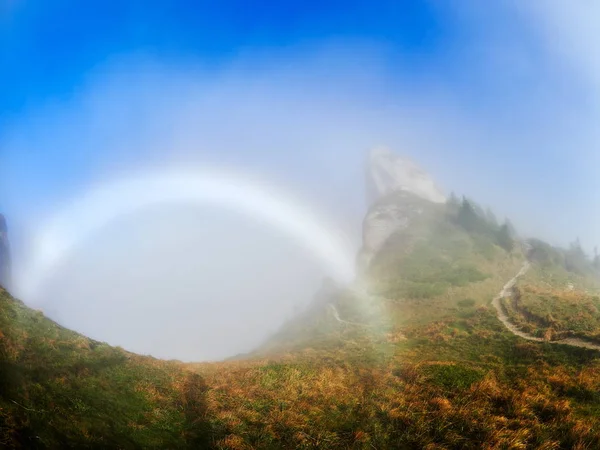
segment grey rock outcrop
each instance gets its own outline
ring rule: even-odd
[[[8,237],[8,230],[6,221],[4,216],[0,214],[0,287],[8,288],[10,284],[11,272],[11,262],[10,247]]]
[[[366,168],[367,195],[370,207],[381,198],[386,196],[393,192],[404,191],[410,192],[419,197],[435,203],[446,203],[446,198],[431,176],[421,169],[418,165],[408,158],[397,156],[388,147],[377,147],[370,151]]]
[[[382,247],[392,234],[407,227],[412,219],[422,213],[423,209],[416,200],[434,203],[445,203],[446,197],[435,183],[433,178],[408,158],[395,155],[388,149],[384,147],[372,149],[369,154],[366,166],[366,174],[367,196],[369,203],[369,209],[363,222],[363,243],[357,262],[359,273],[364,271],[369,265],[373,257]]]

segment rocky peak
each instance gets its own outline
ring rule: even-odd
[[[4,288],[8,287],[10,280],[11,264],[9,240],[8,239],[8,229],[6,220],[4,216],[0,213],[0,286],[4,287]]]
[[[363,245],[358,257],[358,271],[362,272],[367,268],[374,255],[378,253],[389,237],[397,231],[408,227],[412,218],[422,213],[423,209],[419,206],[419,202],[446,203],[446,198],[434,181],[432,177],[409,158],[397,156],[388,147],[377,147],[370,151],[367,159],[366,170],[366,180],[367,196],[369,203],[369,210],[363,222]]]
[[[376,147],[369,152],[366,168],[367,194],[370,207],[381,198],[398,191],[408,191],[417,196],[435,203],[444,203],[446,198],[431,176],[423,170],[410,158],[396,155],[388,147]]]

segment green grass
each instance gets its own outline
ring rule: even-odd
[[[542,266],[534,266],[530,273],[518,283],[516,294],[510,299],[503,299],[502,304],[513,322],[526,332],[553,340],[574,337],[593,342],[600,343],[600,298],[596,280],[570,274],[563,270],[552,269]]]
[[[431,383],[448,391],[460,390],[464,390],[472,386],[473,384],[482,380],[485,375],[482,371],[459,365],[452,364],[450,365],[431,365],[424,371],[429,377]]]
[[[376,292],[389,297],[398,298],[433,298],[447,293],[449,289],[483,281],[491,276],[479,269],[487,266],[504,257],[505,253],[483,237],[472,239],[459,227],[445,221],[442,212],[437,211],[429,223],[421,224],[417,235],[415,235],[413,229],[403,230],[390,238],[385,248],[375,260],[370,273],[371,279],[376,280],[373,287]]]
[[[29,309],[2,291],[0,298],[0,446],[31,448],[193,448],[200,442],[205,442],[208,435],[203,419],[205,386],[199,376],[186,370],[179,363],[162,361],[135,355],[86,338],[59,326],[38,312]]]
[[[526,341],[512,335],[498,320],[489,302],[524,263],[519,249],[507,253],[484,234],[470,234],[450,220],[442,206],[428,205],[408,228],[391,237],[364,280],[372,292],[364,297],[349,289],[337,291],[328,304],[316,304],[305,314],[289,322],[263,346],[240,360],[213,364],[186,364],[138,356],[67,330],[5,294],[0,292],[0,448],[86,448],[349,449],[396,448],[463,449],[546,448],[600,448],[600,352]],[[552,274],[542,277],[536,266],[524,281],[545,289],[569,281],[584,289],[592,289],[593,281],[554,268]],[[568,323],[584,304],[556,305],[547,297],[537,307]],[[332,314],[331,304],[347,323],[338,323]],[[591,291],[585,298],[595,303]]]

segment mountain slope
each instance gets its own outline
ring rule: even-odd
[[[569,334],[596,340],[600,327],[597,315],[600,259],[590,262],[577,244],[564,251],[536,240],[521,243],[509,222],[501,223],[469,199],[450,196],[445,204],[418,195],[419,189],[406,189],[404,177],[374,201],[365,220],[365,239],[376,238],[363,247],[372,253],[360,262],[357,282],[345,287],[326,281],[309,308],[282,328],[256,351],[223,363],[181,364],[135,355],[68,331],[12,298],[4,291],[0,292],[0,446],[20,448],[210,448],[226,449],[278,448],[333,449],[366,448],[435,449],[600,449],[600,351],[549,342]],[[540,339],[532,342],[515,335],[499,319],[492,300],[501,301],[508,318]],[[419,184],[433,185],[419,172]]]
[[[382,203],[410,204],[402,207],[406,214],[406,222],[390,235],[353,286],[342,288],[328,288],[303,315],[288,324],[265,346],[273,349],[287,342],[295,342],[296,349],[318,338],[325,341],[329,335],[338,347],[345,344],[336,334],[343,322],[364,324],[363,328],[344,326],[345,332],[359,335],[389,333],[402,334],[408,327],[452,317],[465,302],[475,309],[479,306],[486,307],[505,282],[517,272],[526,259],[519,246],[508,252],[495,243],[493,227],[470,233],[460,224],[458,208],[450,204],[435,204],[407,192],[399,192],[385,197],[373,207],[379,211]]]
[[[187,446],[195,448],[207,438],[204,422],[205,403],[204,398],[205,386],[198,375],[185,370],[181,364],[135,355],[92,340],[63,328],[9,296],[7,292],[0,289],[0,448],[183,448]]]
[[[594,448],[600,445],[600,433],[596,419],[599,412],[600,370],[597,352],[524,343],[507,332],[496,319],[491,309],[460,300],[456,306],[416,325],[409,321],[399,327],[406,335],[382,333],[380,329],[343,324],[332,319],[321,340],[305,341],[302,347],[239,362],[188,365],[203,378],[195,377],[178,364],[137,356],[92,341],[61,328],[2,293],[2,357],[1,424],[3,446],[22,448],[285,448],[480,448],[483,441],[491,448],[575,448]],[[339,314],[353,312],[351,304]],[[391,309],[402,309],[400,300]],[[408,311],[415,306],[409,300]]]
[[[392,233],[363,275],[360,286],[327,290],[327,295],[320,296],[304,315],[287,324],[272,340],[254,354],[256,362],[198,368],[207,378],[228,373],[227,384],[220,384],[215,397],[216,412],[230,418],[231,440],[241,446],[258,442],[266,446],[281,440],[291,446],[334,448],[482,448],[482,442],[489,448],[594,448],[600,446],[600,351],[524,341],[511,333],[499,320],[491,303],[509,280],[522,271],[529,248],[515,241],[503,249],[502,228],[479,211],[475,221],[463,221],[462,205],[450,203],[445,205],[422,204],[421,212]],[[385,201],[410,201],[417,206],[422,200],[405,193]],[[248,423],[240,418],[265,413],[264,420],[248,428]],[[307,428],[304,421],[308,416],[317,424]],[[244,393],[245,402],[241,405],[235,392]],[[590,282],[591,277],[580,277],[579,283]],[[260,434],[275,429],[268,438]],[[533,273],[540,268],[535,262]]]

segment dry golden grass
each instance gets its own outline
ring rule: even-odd
[[[525,331],[536,335],[548,340],[557,340],[572,337],[583,339],[592,342],[600,342],[600,297],[580,288],[572,286],[556,286],[535,284],[530,280],[526,282],[521,282],[515,290],[511,299],[504,299],[503,304],[511,319]]]
[[[598,390],[598,369],[587,368],[576,372],[529,369],[523,378],[511,383],[501,381],[493,369],[467,387],[453,390],[436,383],[431,371],[433,366],[457,367],[453,362],[361,368],[320,364],[313,361],[295,365],[282,365],[266,361],[255,361],[250,364],[220,365],[218,371],[201,371],[210,387],[208,395],[208,413],[222,437],[216,442],[217,447],[225,449],[250,448],[484,448],[494,449],[515,448],[593,448],[600,444],[600,431],[597,420],[577,416],[569,399],[559,397],[562,391],[578,386]]]
[[[18,443],[24,448],[40,436],[49,447],[67,443],[86,448],[343,449],[600,449],[600,354],[584,349],[558,348],[544,344],[521,341],[507,331],[497,319],[489,302],[524,263],[519,249],[509,254],[488,240],[472,238],[439,216],[434,234],[424,226],[417,230],[419,243],[396,242],[376,269],[372,284],[378,294],[364,298],[346,291],[332,301],[346,321],[361,322],[359,327],[338,323],[325,308],[291,323],[271,342],[245,360],[210,364],[182,364],[138,356],[90,340],[55,325],[4,295],[0,295],[0,369],[0,380],[7,389],[0,392],[0,447]],[[531,283],[530,296],[559,296],[566,305],[581,307],[576,318],[598,312],[582,301],[583,291],[558,292],[556,281]],[[561,315],[548,316],[550,334],[560,330]],[[442,281],[431,281],[430,264]]]

